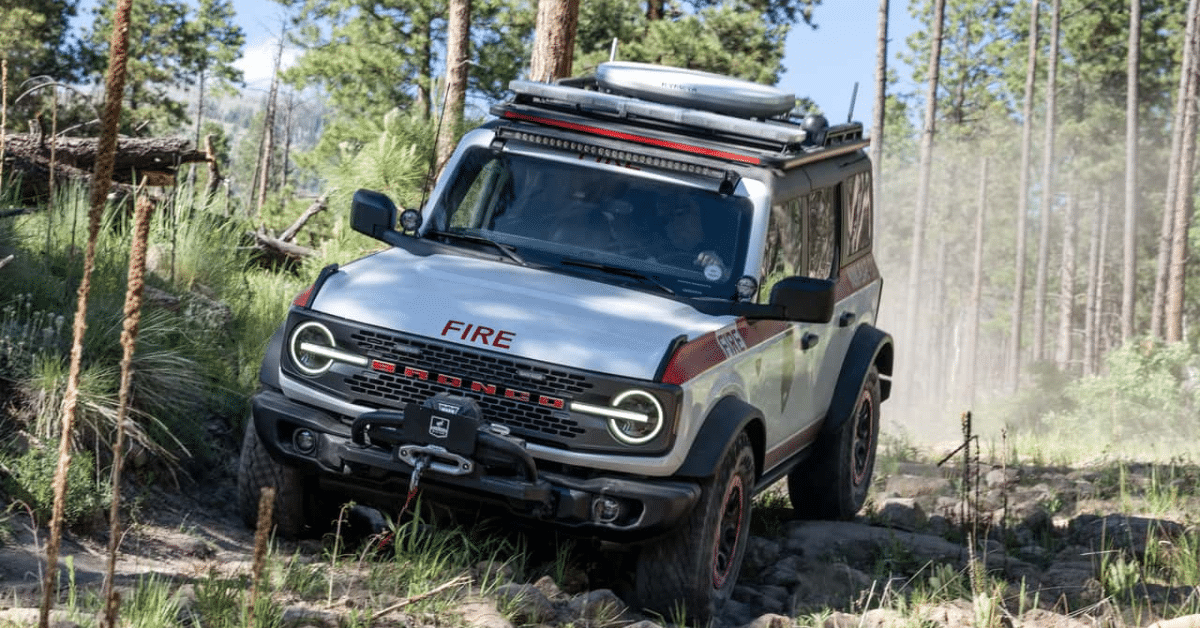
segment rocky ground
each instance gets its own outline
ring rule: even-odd
[[[738,586],[718,621],[718,626],[760,628],[812,625],[832,628],[870,626],[1020,626],[1045,627],[1158,625],[1165,628],[1200,625],[1200,538],[1195,527],[1199,471],[1195,466],[1097,465],[1082,469],[979,466],[962,492],[962,466],[884,461],[869,509],[853,523],[790,521],[786,497],[772,491],[758,500],[747,559]],[[569,566],[559,576],[519,582],[502,565],[482,564],[437,594],[452,599],[445,616],[406,615],[404,600],[364,625],[351,588],[324,604],[283,599],[283,616],[291,626],[399,625],[421,626],[463,623],[490,628],[510,628],[514,625],[651,627],[671,623],[669,618],[642,616],[628,608],[601,577],[591,577],[583,567]],[[146,489],[132,502],[130,528],[122,543],[121,582],[128,585],[144,574],[159,574],[183,585],[214,574],[249,574],[253,537],[233,511],[233,477],[226,471],[182,491]],[[0,528],[0,626],[30,624],[36,616],[45,531],[35,529],[21,513],[10,511]],[[68,533],[62,552],[78,590],[97,586],[104,572],[106,544],[102,533]],[[319,544],[283,548],[277,555],[323,560]],[[505,582],[484,596],[479,593],[482,582]],[[65,612],[56,625],[75,625]]]

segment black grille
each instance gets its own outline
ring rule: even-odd
[[[350,336],[362,354],[397,365],[497,386],[497,390],[510,388],[530,393],[534,401],[541,395],[567,401],[592,388],[586,377],[531,362],[514,360],[414,338],[381,333],[369,330],[356,330]],[[487,418],[505,425],[524,437],[574,438],[586,431],[563,410],[493,395],[486,395],[438,384],[432,376],[426,380],[372,370],[358,372],[345,378],[348,389],[354,393],[388,406],[401,407],[407,403],[419,403],[438,392],[449,392],[474,398],[479,402]]]

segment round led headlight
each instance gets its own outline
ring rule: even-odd
[[[645,444],[655,438],[661,431],[665,423],[661,404],[654,396],[647,392],[635,389],[624,392],[614,398],[610,404],[615,411],[609,417],[608,424],[609,430],[613,437],[624,444],[633,445]]]
[[[332,355],[335,345],[334,338],[329,329],[319,322],[310,321],[298,325],[292,333],[288,346],[289,354],[293,364],[302,372],[308,375],[318,375],[328,370],[334,361]]]

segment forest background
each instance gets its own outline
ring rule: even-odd
[[[1187,81],[1186,43],[1195,5],[1184,0],[916,0],[889,11],[907,11],[918,24],[878,86],[861,86],[885,97],[870,131],[877,147],[876,254],[886,282],[879,326],[894,333],[899,351],[895,393],[885,412],[891,432],[937,438],[958,432],[960,412],[972,410],[991,438],[1028,439],[1024,452],[1076,447],[1102,455],[1137,447],[1165,455],[1193,445],[1200,366],[1195,319],[1200,306],[1192,261],[1194,170],[1177,148],[1200,81]],[[208,140],[222,175],[184,165],[175,187],[161,190],[152,241],[151,287],[162,292],[142,337],[133,404],[145,426],[138,445],[170,462],[205,456],[200,415],[235,416],[252,387],[265,343],[289,303],[323,264],[364,254],[373,244],[348,232],[348,195],[360,187],[382,190],[408,208],[421,203],[440,131],[460,132],[479,122],[479,108],[461,108],[462,99],[484,104],[505,98],[508,80],[529,75],[538,7],[530,0],[387,0],[280,0],[274,79],[267,90],[247,89],[235,64],[246,44],[230,0],[135,0],[121,133],[137,137],[185,136],[202,148]],[[5,185],[8,203],[25,215],[0,218],[0,258],[15,250],[17,259],[0,273],[0,381],[9,423],[34,436],[55,434],[68,346],[60,317],[70,316],[84,195],[65,183],[47,198],[31,201]],[[775,85],[781,77],[787,33],[833,19],[834,9],[818,0],[597,0],[579,4],[569,74],[586,75],[618,46],[618,58],[703,69]],[[94,135],[113,1],[102,0],[85,16],[76,0],[0,1],[0,57],[6,67],[5,130],[61,137]],[[94,420],[83,422],[100,443],[112,429],[115,404],[116,331],[128,244],[116,236],[106,249],[113,303],[100,299],[85,377]],[[280,235],[305,207],[328,206],[288,240],[296,248],[269,263],[245,234]],[[466,87],[458,94],[446,75],[453,19],[466,6]],[[283,69],[283,42],[298,53]],[[859,47],[876,44],[875,33],[863,32]],[[800,92],[797,112],[816,107]],[[122,213],[109,217],[119,236]]]

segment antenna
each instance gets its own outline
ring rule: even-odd
[[[442,109],[438,117],[433,144],[430,157],[429,168],[422,186],[422,191],[420,203],[417,210],[423,212],[427,196],[431,192],[435,182],[437,163],[437,155],[438,141],[441,131],[442,124],[446,113],[447,107],[449,84],[449,71],[447,70],[446,77],[445,91],[442,102]],[[436,92],[436,84],[430,91],[432,97]]]
[[[856,81],[853,88],[850,104],[847,120],[847,123],[851,123],[853,120],[853,116],[859,83]]]
[[[616,60],[617,49],[618,45],[618,38],[614,37],[610,49],[610,56],[609,61],[611,62]]]

